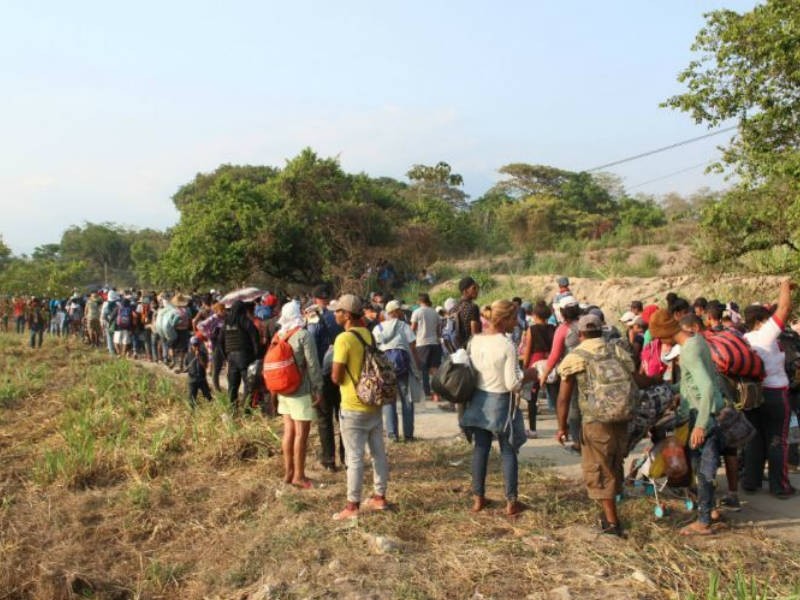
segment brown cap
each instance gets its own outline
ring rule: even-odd
[[[649,322],[649,330],[653,338],[666,339],[672,339],[681,329],[679,323],[666,309],[659,309],[651,315]]]
[[[337,310],[343,310],[355,315],[361,315],[362,311],[362,302],[358,297],[352,294],[345,294],[340,296],[337,302],[336,307]]]

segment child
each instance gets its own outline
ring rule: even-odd
[[[212,399],[208,382],[206,378],[206,371],[208,363],[208,355],[204,345],[198,337],[192,336],[190,340],[190,358],[186,368],[188,376],[189,386],[189,401],[192,408],[196,408],[196,402],[198,390],[202,392],[205,398],[209,401]]]

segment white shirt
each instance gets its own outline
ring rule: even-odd
[[[423,346],[436,345],[439,343],[439,328],[440,318],[436,310],[428,306],[421,306],[412,312],[410,321],[412,325],[416,324],[416,343],[417,347]]]
[[[376,344],[382,352],[391,349],[402,349],[410,352],[410,344],[416,340],[416,336],[408,324],[395,318],[393,318],[376,325],[372,332]]]
[[[764,362],[766,376],[762,384],[765,388],[783,388],[789,386],[789,381],[785,369],[785,354],[778,344],[778,338],[781,332],[782,328],[777,319],[773,316],[758,329],[744,334],[745,338]]]
[[[521,386],[523,374],[520,368],[516,349],[511,339],[503,334],[480,334],[473,336],[470,340],[468,348],[470,359],[477,374],[477,388],[484,391],[498,393],[506,393],[510,391],[517,391]]]

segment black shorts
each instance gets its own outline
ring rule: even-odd
[[[442,355],[442,350],[439,344],[432,345],[418,346],[416,349],[420,364],[420,368],[428,370],[432,368],[437,368],[441,365]]]
[[[175,351],[184,352],[188,351],[189,343],[191,336],[191,332],[188,330],[176,330],[177,335],[174,341],[170,344],[170,348]]]

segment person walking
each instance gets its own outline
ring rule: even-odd
[[[761,488],[764,463],[768,465],[768,481],[770,494],[779,499],[786,499],[794,495],[796,490],[789,482],[788,469],[788,432],[791,413],[788,396],[789,381],[785,368],[785,354],[778,342],[778,338],[783,330],[791,312],[791,293],[795,286],[788,278],[781,283],[777,306],[773,314],[762,305],[752,305],[745,308],[744,315],[748,331],[744,337],[764,362],[765,378],[763,384],[764,403],[760,406],[744,413],[756,429],[757,433],[744,448],[744,469],[741,483],[744,491],[752,493]]]
[[[467,351],[476,375],[476,389],[472,397],[466,404],[461,424],[473,439],[472,472],[473,512],[479,512],[487,506],[485,484],[489,455],[493,438],[497,438],[500,448],[506,500],[506,514],[513,517],[525,508],[518,500],[518,451],[526,441],[523,417],[513,396],[519,393],[524,382],[533,380],[536,376],[536,369],[521,370],[516,349],[509,336],[517,324],[517,307],[509,300],[497,300],[491,306],[491,311],[487,326],[482,333],[474,335],[468,344]]]
[[[334,341],[332,379],[341,389],[341,406],[340,419],[342,436],[344,441],[347,472],[347,502],[344,509],[334,515],[334,520],[347,520],[357,518],[361,509],[385,510],[389,507],[386,498],[389,475],[389,468],[384,443],[381,407],[368,406],[361,402],[356,393],[356,385],[365,357],[365,345],[373,344],[372,336],[363,321],[363,304],[359,298],[351,294],[345,294],[338,299],[334,313],[337,322],[344,330]],[[365,449],[368,445],[372,457],[374,494],[362,505],[362,495]]]
[[[402,318],[404,313],[398,300],[392,300],[387,303],[385,310],[387,319],[376,325],[372,332],[375,342],[380,350],[384,352],[392,363],[397,378],[398,396],[397,401],[401,406],[403,437],[404,441],[414,441],[414,402],[419,391],[419,365],[415,347],[416,337],[407,323]],[[384,426],[390,441],[399,441],[399,433],[397,409],[397,403],[383,405]]]
[[[228,384],[228,394],[232,410],[237,413],[239,406],[239,387],[244,381],[244,391],[245,405],[250,397],[250,391],[247,387],[247,368],[254,361],[259,354],[259,334],[252,322],[247,315],[246,305],[240,301],[235,301],[227,316],[221,336],[221,347],[228,364],[227,380]]]

